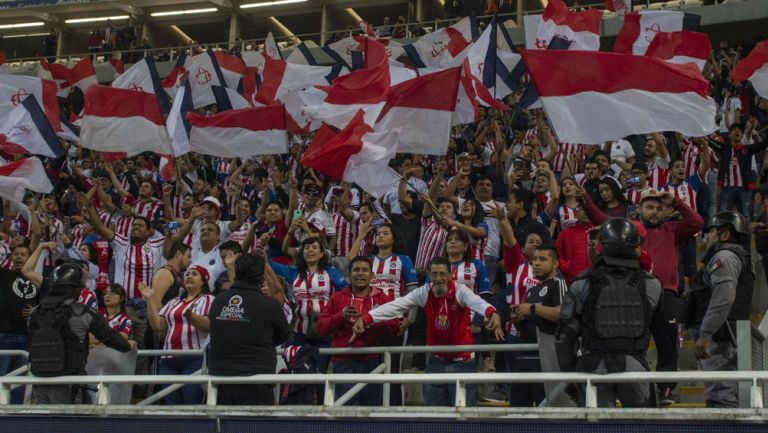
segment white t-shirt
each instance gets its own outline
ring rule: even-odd
[[[630,143],[626,140],[621,139],[611,143],[611,149],[610,156],[612,160],[618,160],[622,162],[626,163],[628,159],[634,158],[636,156],[634,151]]]
[[[489,216],[485,216],[484,221],[488,226],[487,241],[485,247],[484,256],[500,257],[500,241],[499,220],[495,217]],[[480,202],[486,214],[495,210],[494,203],[499,207],[504,207],[506,204],[493,200],[490,201]],[[459,197],[459,207],[460,209],[465,200]]]
[[[727,114],[730,126],[739,121],[739,119],[736,119],[736,111],[742,109],[741,101],[737,96],[732,96],[729,98],[730,102],[730,110]],[[726,118],[726,114],[727,100],[723,102],[720,108],[720,133],[727,133],[728,129],[725,122]]]

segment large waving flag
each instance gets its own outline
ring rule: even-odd
[[[248,108],[253,108],[252,104],[248,102],[245,98],[234,90],[227,87],[219,86],[213,86],[212,89],[216,100],[217,108],[219,112],[228,110]]]
[[[648,47],[659,32],[698,31],[701,16],[670,10],[644,10],[627,14],[624,18],[624,23],[618,34],[614,43],[613,52],[638,55],[644,55]]]
[[[2,51],[0,51],[0,73],[2,74],[6,74],[10,72],[8,65],[6,62],[6,54]]]
[[[400,128],[397,152],[441,155],[446,154],[454,110],[456,106],[461,76],[461,67],[456,67],[414,78],[392,87],[385,105],[380,114],[375,126],[377,133]]]
[[[364,67],[360,61],[366,48],[365,42],[369,40],[379,42],[384,48],[384,53],[391,59],[395,60],[405,53],[403,46],[400,43],[388,38],[376,38],[360,35],[345,38],[341,40],[323,47],[322,50],[336,63],[344,65],[351,69],[358,69]]]
[[[111,83],[112,87],[139,91],[157,95],[161,108],[164,113],[168,112],[170,108],[170,101],[167,94],[164,90],[157,70],[154,58],[148,57],[137,62]]]
[[[477,22],[474,16],[464,18],[451,26],[442,28],[421,37],[412,44],[404,45],[403,48],[416,67],[444,68],[450,66],[451,62],[478,36]]]
[[[268,105],[280,100],[291,91],[314,85],[329,85],[342,71],[342,66],[317,66],[296,64],[281,60],[266,59],[261,84],[255,98],[260,103]]]
[[[8,201],[14,205],[23,215],[26,220],[31,221],[31,215],[27,207],[22,203],[27,189],[37,192],[48,194],[53,191],[53,187],[40,160],[35,157],[22,159],[6,164],[0,166],[0,198]]]
[[[50,157],[60,157],[64,155],[65,151],[38,103],[34,95],[30,95],[0,121],[0,146],[8,153],[15,153],[9,149],[15,146],[20,147],[26,153]]]
[[[232,89],[237,89],[246,71],[246,66],[243,62],[243,60],[236,56],[219,51],[214,53],[216,60],[226,84],[226,86]]]
[[[749,56],[739,62],[736,66],[731,74],[732,79],[738,81],[749,80],[757,93],[764,98],[768,98],[768,42],[762,42],[754,47]]]
[[[60,119],[62,131],[56,133],[58,137],[66,140],[75,142],[79,142],[79,127],[70,122],[62,112]]]
[[[217,61],[216,57],[212,51],[208,50],[207,52],[191,57],[187,69],[191,92],[192,100],[195,108],[203,107],[215,103],[215,98],[211,89],[212,86],[227,86],[227,83]]]
[[[370,41],[367,45],[368,50],[379,52],[375,54],[367,54],[380,60],[380,63],[372,67],[355,71],[347,75],[336,78],[327,92],[328,94],[323,103],[317,106],[307,106],[306,110],[314,120],[325,122],[339,129],[343,129],[359,110],[364,110],[366,123],[373,125],[386,101],[391,84],[388,61],[386,55],[381,55],[385,50],[384,46],[375,41]]]
[[[71,90],[70,77],[70,70],[65,65],[56,63],[49,63],[46,59],[42,58],[39,61],[38,77],[47,80],[55,82],[57,86],[57,96],[62,97],[67,97]]]
[[[560,141],[591,144],[600,143],[634,134],[644,134],[659,131],[676,131],[688,136],[705,136],[716,130],[715,120],[716,110],[715,103],[708,95],[708,83],[694,65],[676,65],[654,57],[598,52],[574,51],[525,50],[522,54],[545,110]]]
[[[84,93],[91,85],[98,84],[94,67],[89,55],[81,59],[70,71],[69,79],[71,86],[80,88]]]
[[[520,55],[515,51],[514,46],[504,26],[494,18],[480,37],[470,48],[468,58],[471,71],[491,93],[494,99],[501,99],[513,92],[517,85],[512,73],[520,61]]]
[[[191,127],[189,141],[191,150],[201,154],[214,155],[221,157],[239,157],[246,158],[256,155],[288,153],[288,146],[284,107],[280,105],[251,108],[224,111],[210,116],[203,116],[193,113],[188,114]]]
[[[702,72],[710,53],[711,49],[711,45],[708,35],[704,33],[680,31],[681,32],[661,32],[657,34],[649,46],[645,55],[650,56],[657,57],[672,63],[680,64],[689,63],[695,63]]]
[[[286,61],[296,64],[311,65],[317,65],[318,63],[314,56],[310,51],[309,47],[303,42],[301,42],[293,47],[291,52]]]
[[[177,91],[169,114],[166,120],[166,125],[171,141],[172,154],[177,157],[190,152],[189,136],[191,128],[188,118],[188,114],[194,111],[191,95],[189,80],[185,79],[183,85]]]
[[[388,166],[388,162],[396,156],[398,128],[375,134],[373,130],[365,121],[363,111],[358,111],[346,127],[338,132],[326,125],[317,132],[302,158],[302,165],[318,170],[336,179],[357,183],[368,193],[376,197],[381,197],[396,184],[399,178]]]
[[[527,47],[533,49],[547,49],[552,39],[556,37],[572,42],[571,49],[578,50],[598,51],[600,47],[600,25],[602,14],[600,10],[590,9],[580,12],[570,12],[562,0],[550,0],[546,7],[540,23],[536,26],[535,47]],[[526,28],[526,33],[533,30]]]
[[[144,92],[98,85],[92,85],[85,94],[85,106],[81,124],[80,143],[83,147],[105,152],[124,152],[129,156],[148,151],[163,154],[171,153],[170,139],[167,133],[156,95]]]
[[[28,95],[34,95],[37,102],[41,107],[52,127],[57,132],[61,131],[59,108],[57,98],[57,86],[54,82],[34,77],[5,74],[0,75],[0,118],[6,116],[25,99]]]

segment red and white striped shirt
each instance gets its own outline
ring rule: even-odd
[[[311,274],[308,274],[306,280],[298,276],[293,282],[293,295],[296,301],[296,315],[297,319],[294,325],[294,332],[302,334],[306,334],[309,331],[310,319],[313,313],[318,316],[330,298],[332,290],[332,280],[327,270],[323,269]]]
[[[139,216],[146,218],[151,222],[154,219],[157,212],[161,207],[163,203],[158,199],[153,197],[148,201],[143,201],[139,200],[136,204],[134,208],[134,213]]]
[[[683,154],[683,160],[685,167],[685,177],[687,178],[698,172],[700,161],[699,157],[701,152],[700,148],[692,143],[690,139],[686,137],[682,138]]]
[[[213,296],[208,294],[202,294],[191,300],[179,298],[174,298],[164,305],[158,314],[166,320],[167,328],[164,344],[164,350],[187,350],[202,349],[206,344],[208,337],[208,332],[204,332],[194,327],[184,315],[184,311],[189,308],[196,314],[204,317],[208,315],[209,308],[213,300]]]
[[[569,206],[564,204],[565,205],[559,205],[555,213],[553,220],[558,223],[558,228],[562,231],[578,223],[578,218],[577,216],[578,208],[573,208]]]
[[[162,255],[164,236],[153,239],[149,239],[142,244],[133,244],[128,237],[116,233],[112,243],[115,271],[114,282],[122,285],[125,289],[128,301],[142,296],[138,288],[139,282],[150,283],[155,270],[163,265],[165,261]]]
[[[739,162],[738,158],[733,147],[731,147],[731,154],[730,163],[726,173],[725,174],[723,182],[723,186],[728,187],[744,187],[744,180],[742,172],[738,162]]]
[[[372,267],[373,277],[369,285],[382,291],[389,297],[396,299],[408,294],[407,286],[418,284],[417,276],[411,260],[406,256],[398,254],[394,254],[386,258],[382,258],[375,256],[370,257]]]
[[[72,241],[72,245],[77,248],[81,246],[84,240],[83,232],[84,228],[84,224],[79,224],[71,228],[71,235],[70,237]]]
[[[559,143],[560,151],[554,157],[552,161],[553,171],[557,172],[561,172],[565,170],[567,163],[573,155],[578,155],[579,159],[583,154],[584,148],[584,144],[568,143]],[[576,167],[571,168],[575,171]]]
[[[332,252],[334,256],[344,257],[348,256],[358,232],[359,222],[359,214],[353,211],[354,215],[352,221],[348,221],[340,212],[333,212],[331,216],[333,220],[336,233],[336,243]]]
[[[118,215],[114,220],[114,231],[116,235],[118,234],[126,238],[130,238],[130,234],[133,217],[127,217],[122,215]]]
[[[421,231],[415,265],[417,269],[424,269],[428,268],[430,261],[436,256],[441,256],[443,252],[448,231],[439,225],[433,216],[426,218],[422,218]]]
[[[697,210],[696,202],[697,196],[697,191],[689,182],[685,180],[678,185],[668,184],[660,188],[659,191],[672,193],[675,197],[680,199],[695,211]]]
[[[626,199],[631,203],[636,204],[634,205],[639,205],[642,193],[653,188],[647,185],[645,189],[639,190],[633,188],[629,189],[625,192]]]
[[[527,291],[532,288],[538,285],[539,281],[533,274],[532,268],[523,255],[518,243],[512,249],[504,245],[504,256],[506,287],[505,290],[505,300],[508,305],[517,305],[525,302]],[[519,332],[513,325],[511,319],[507,324],[507,332],[511,335],[520,336]]]
[[[83,287],[78,297],[77,302],[82,304],[94,310],[94,311],[98,311],[98,301],[95,294],[92,291],[85,287]]]
[[[669,170],[661,167],[657,165],[653,165],[655,166],[649,167],[648,182],[649,186],[654,189],[659,190],[661,186],[667,184],[668,180]]]

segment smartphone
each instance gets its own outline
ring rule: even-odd
[[[295,209],[293,213],[293,220],[295,220],[299,219],[303,217],[303,211],[299,209]]]
[[[372,226],[376,227],[380,226],[386,222],[386,221],[384,218],[380,217],[376,218],[372,221]]]
[[[171,234],[175,234],[178,230],[178,222],[174,221],[169,221],[171,222],[166,223],[165,227],[167,232]]]
[[[632,184],[636,184],[640,183],[640,179],[639,176],[634,176],[627,179],[626,182]]]

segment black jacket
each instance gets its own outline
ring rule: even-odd
[[[287,341],[290,329],[281,307],[277,301],[264,295],[260,290],[241,281],[235,281],[229,290],[218,295],[211,305],[208,315],[210,322],[208,366],[211,375],[236,376],[258,374],[274,374],[276,367],[276,354],[275,347]]]

